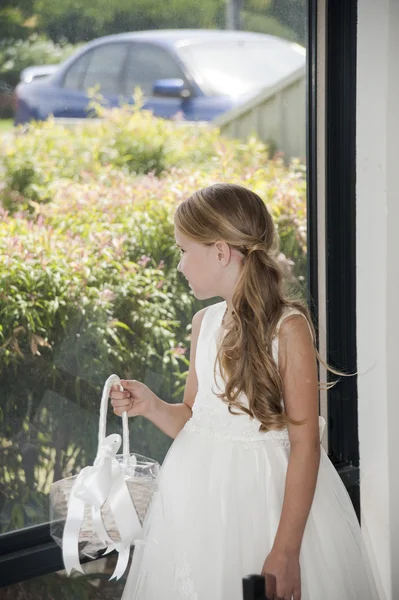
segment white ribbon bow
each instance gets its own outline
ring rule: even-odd
[[[73,568],[84,574],[79,558],[79,550],[78,546],[80,529],[84,518],[85,504],[91,505],[93,528],[102,543],[107,549],[106,554],[115,549],[119,552],[117,564],[113,574],[110,579],[119,579],[126,569],[129,557],[130,547],[135,538],[140,536],[142,528],[126,483],[122,467],[116,459],[116,455],[121,444],[121,435],[113,434],[105,438],[100,448],[93,466],[86,467],[81,470],[72,488],[69,500],[67,517],[64,532],[62,549],[65,568],[68,576]],[[119,533],[120,541],[115,543],[109,536],[104,526],[101,513],[101,508],[106,500]],[[135,461],[134,455],[130,458],[129,469],[129,477],[134,477]]]

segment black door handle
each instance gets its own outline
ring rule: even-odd
[[[249,575],[243,579],[243,600],[266,600],[265,591],[265,578],[260,575]]]

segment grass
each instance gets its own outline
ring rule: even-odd
[[[8,131],[11,131],[13,127],[13,120],[11,119],[0,119],[0,133]]]

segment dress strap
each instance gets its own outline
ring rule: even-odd
[[[279,334],[282,323],[288,318],[294,315],[298,315],[303,317],[305,320],[309,328],[309,330],[311,334],[312,340],[313,338],[313,333],[310,325],[307,318],[305,316],[301,311],[295,308],[288,308],[283,311],[283,312],[277,324],[276,328],[275,337],[277,338]]]
[[[203,318],[203,322],[205,322],[207,327],[211,326],[210,327],[214,326],[218,328],[221,325],[226,306],[226,304],[223,300],[223,302],[219,302],[208,306]]]

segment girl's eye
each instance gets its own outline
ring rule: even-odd
[[[180,250],[180,251],[183,255],[185,253],[185,249],[184,251],[181,247]]]

